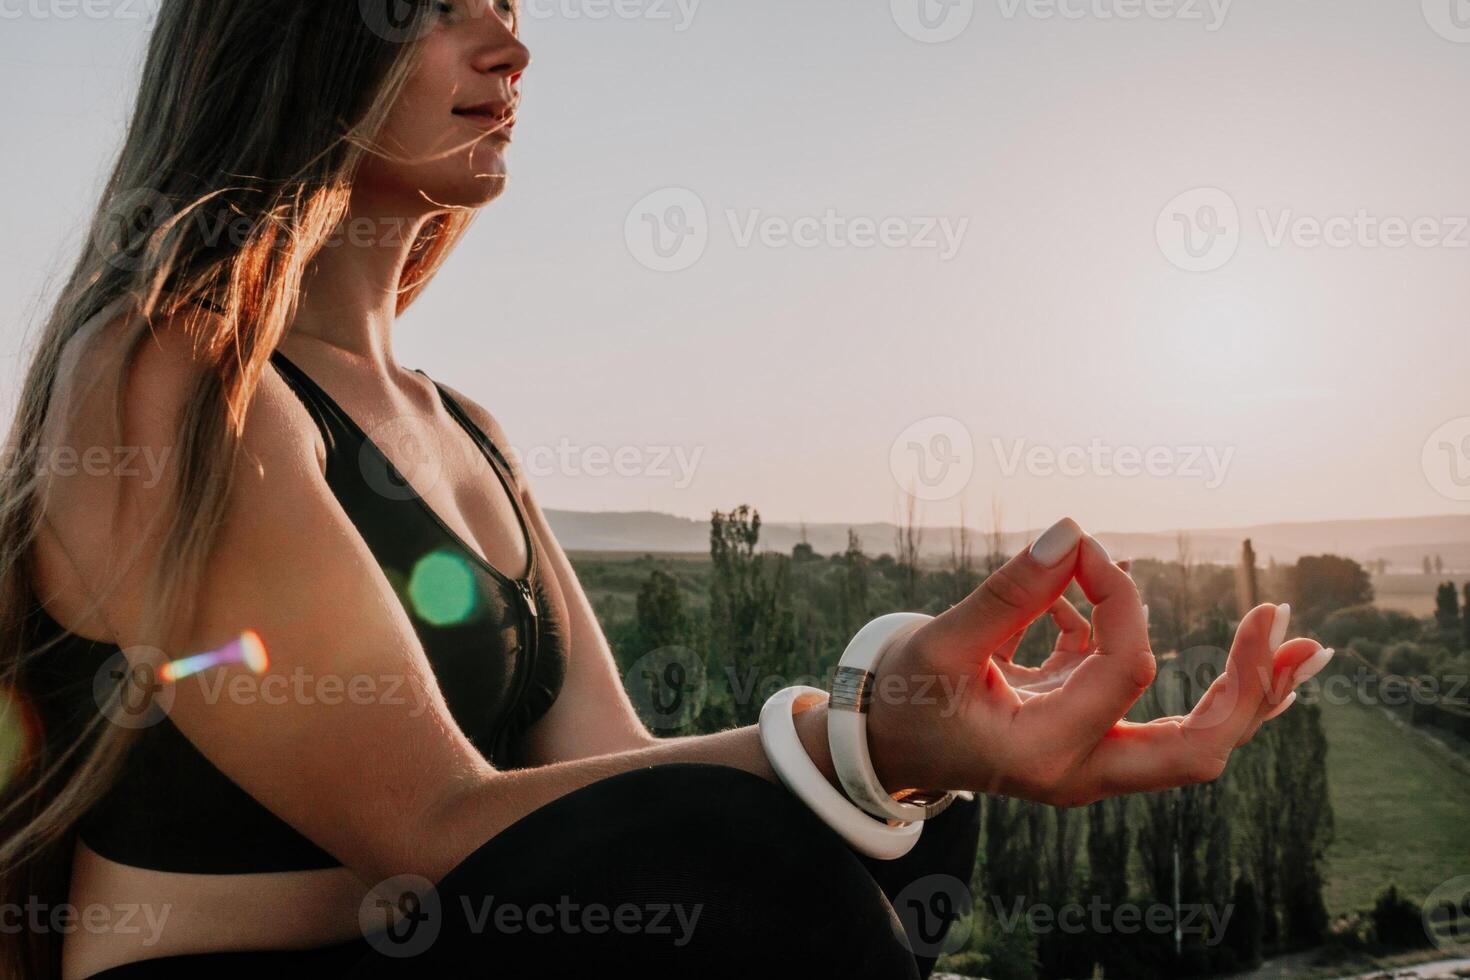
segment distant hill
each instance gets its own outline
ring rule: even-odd
[[[1448,572],[1470,570],[1470,515],[1267,524],[1239,528],[1186,530],[1191,554],[1197,561],[1232,562],[1238,557],[1242,539],[1249,537],[1261,561],[1293,562],[1303,554],[1335,553],[1367,562],[1381,558],[1400,570],[1417,570],[1423,555],[1440,555]],[[592,512],[547,510],[547,517],[562,546],[569,551],[708,552],[709,522],[656,512]],[[852,525],[836,523],[807,523],[804,529],[807,540],[818,553],[828,554],[845,550],[849,525],[857,532],[870,555],[894,551],[895,525],[883,522]],[[1174,559],[1178,553],[1176,530],[1147,533],[1099,531],[1098,537],[1116,557]],[[795,523],[762,524],[761,548],[787,552],[802,538],[803,527]],[[922,554],[935,559],[949,555],[957,528],[925,528],[921,544]],[[1004,547],[1007,552],[1017,551],[1038,532],[1034,529],[1005,535]],[[971,527],[972,549],[977,554],[985,551],[984,533]]]

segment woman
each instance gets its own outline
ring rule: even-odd
[[[391,329],[480,209],[499,195],[527,55],[511,3],[459,0],[449,3],[162,0],[131,125],[85,249],[41,335],[14,425],[0,513],[1,655],[8,684],[32,721],[25,753],[4,791],[0,856],[7,907],[40,908],[27,930],[0,930],[8,976],[439,975],[530,967],[552,975],[623,969],[645,976],[927,976],[933,953],[900,928],[891,901],[925,874],[968,876],[975,855],[976,805],[959,803],[929,822],[916,848],[895,862],[860,856],[779,783],[753,726],[700,737],[653,739],[632,710],[588,601],[489,411],[394,360]],[[1062,520],[965,599],[897,644],[880,663],[878,689],[956,691],[953,698],[878,696],[867,735],[881,785],[995,792],[1062,805],[1210,779],[1286,698],[1316,643],[1284,642],[1285,610],[1263,605],[1243,617],[1226,671],[1191,715],[1136,726],[1119,720],[1154,677],[1143,610],[1129,576],[1071,521]],[[270,666],[226,663],[182,679],[150,668],[242,638],[267,650]],[[1025,626],[1048,612],[1064,628],[1055,655],[1037,671],[1008,662]],[[823,704],[795,716],[801,745],[835,787]],[[1095,605],[1091,624],[1060,597],[1074,578]],[[46,914],[65,905],[98,913],[93,929]]]

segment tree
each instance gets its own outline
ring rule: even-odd
[[[1470,653],[1470,581],[1466,581],[1463,589],[1464,597],[1464,606],[1462,642],[1462,648]]]
[[[1191,542],[1187,533],[1180,531],[1176,537],[1176,547],[1178,555],[1178,584],[1174,608],[1177,625],[1177,635],[1173,645],[1178,648],[1184,647],[1193,628],[1193,607],[1192,584],[1194,567]]]
[[[1356,561],[1335,555],[1302,556],[1288,573],[1288,585],[1294,612],[1300,614],[1302,624],[1316,629],[1333,611],[1343,608],[1372,602],[1373,591],[1368,574]]]
[[[1242,876],[1236,880],[1232,896],[1233,911],[1225,932],[1224,944],[1233,954],[1234,962],[1227,966],[1235,968],[1254,968],[1260,964],[1262,957],[1263,926],[1261,912],[1254,885],[1248,877]]]
[[[1244,816],[1244,841],[1246,848],[1242,869],[1253,882],[1253,893],[1256,898],[1262,945],[1269,947],[1279,941],[1281,925],[1278,913],[1281,868],[1279,858],[1279,848],[1284,816],[1278,800],[1272,759],[1280,740],[1279,731],[1274,725],[1266,725],[1259,730],[1256,737],[1236,751],[1231,763],[1231,778],[1239,789],[1237,804]]]
[[[661,647],[683,644],[687,638],[687,622],[676,578],[664,571],[655,568],[650,574],[640,589],[636,599],[636,638],[641,652],[647,652]]]
[[[1042,880],[1041,889],[1042,901],[1048,908],[1061,909],[1071,901],[1077,881],[1077,857],[1082,823],[1076,810],[1062,807],[1046,807],[1051,817],[1051,832],[1046,837],[1048,846],[1040,851]],[[1043,974],[1049,976],[1073,976],[1090,966],[1090,958],[1074,937],[1065,933],[1051,932],[1039,938],[1038,949]]]
[[[1442,642],[1453,649],[1458,648],[1461,638],[1461,614],[1459,606],[1459,596],[1454,583],[1450,581],[1439,584],[1436,594],[1436,606],[1434,616]]]
[[[1095,901],[1108,909],[1118,909],[1129,901],[1128,860],[1131,838],[1128,822],[1128,803],[1126,797],[1114,797],[1090,804],[1086,809],[1087,829],[1086,849],[1088,869],[1086,886],[1088,903]],[[1130,937],[1108,931],[1090,936],[1090,949],[1084,951],[1092,961],[1102,965],[1105,976],[1127,976],[1132,957],[1127,947]]]
[[[869,620],[870,561],[863,551],[860,536],[850,527],[847,532],[848,542],[843,557],[843,569],[839,605],[840,627],[845,638],[853,635]]]
[[[1005,536],[1003,528],[1003,507],[998,497],[992,496],[990,527],[986,534],[986,544],[987,548],[984,563],[984,574],[988,576],[1002,566],[1008,559],[1005,550]],[[1469,584],[1466,590],[1470,590]]]
[[[1430,942],[1423,924],[1422,912],[1419,904],[1402,895],[1395,884],[1391,884],[1377,896],[1372,914],[1375,937],[1379,943],[1390,948],[1413,948],[1427,946]]]
[[[1226,818],[1225,786],[1219,781],[1189,785],[1141,796],[1143,819],[1137,831],[1138,851],[1152,900],[1181,908],[1190,906],[1221,907],[1228,899],[1230,854],[1227,828],[1221,825]],[[1198,702],[1222,667],[1220,651],[1200,647],[1161,661],[1155,683],[1140,699],[1150,717],[1187,714]],[[1172,959],[1169,975],[1191,974],[1208,961],[1207,939],[1216,944],[1219,938],[1176,930],[1169,945]]]
[[[763,700],[762,684],[791,677],[791,658],[796,646],[795,625],[790,596],[790,559],[784,555],[767,556],[756,552],[761,523],[759,513],[743,504],[727,514],[716,511],[711,516],[710,640],[712,661],[722,666],[731,683],[731,697],[724,710],[734,724],[748,725],[756,723]]]
[[[1279,729],[1275,755],[1276,783],[1282,815],[1282,834],[1279,842],[1283,937],[1291,944],[1314,945],[1322,939],[1327,923],[1322,865],[1333,834],[1334,820],[1328,793],[1326,767],[1327,741],[1321,723],[1321,706],[1302,703],[1275,721]]]
[[[1237,572],[1237,603],[1239,615],[1243,617],[1247,612],[1259,603],[1259,593],[1256,557],[1251,540],[1247,538],[1243,543],[1241,557]]]
[[[958,603],[971,593],[979,582],[974,567],[973,547],[970,531],[966,523],[966,509],[962,499],[959,508],[959,526],[951,535],[951,551],[947,594],[945,598],[952,605]]]
[[[906,610],[915,610],[919,603],[920,560],[923,530],[919,525],[917,516],[918,498],[912,493],[907,493],[903,519],[895,525],[895,554],[900,575],[900,601]]]
[[[1422,676],[1430,672],[1434,658],[1428,650],[1416,643],[1409,641],[1401,641],[1386,648],[1382,655],[1382,665],[1384,670],[1390,674],[1405,677]]]
[[[1325,618],[1318,630],[1324,644],[1338,648],[1346,647],[1356,639],[1381,643],[1389,637],[1388,623],[1383,611],[1372,605],[1357,605],[1336,610]]]

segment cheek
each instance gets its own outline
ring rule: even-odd
[[[421,60],[391,109],[382,131],[382,145],[411,161],[441,153],[451,145],[455,120],[450,111],[455,103],[454,89],[453,56],[447,45],[433,36],[425,40]]]
[[[493,179],[505,173],[500,143],[493,139],[476,139],[477,131],[450,112],[456,102],[454,54],[441,45],[426,51],[416,73],[403,90],[385,122],[377,140],[382,152],[365,160],[359,183],[363,188],[425,196],[433,201],[446,204],[472,205],[498,193],[500,181]]]

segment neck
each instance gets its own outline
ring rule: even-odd
[[[296,315],[286,337],[297,340],[306,339],[338,349],[386,375],[396,367],[391,340],[397,315],[398,287],[412,244],[430,214],[361,206],[355,198],[346,216],[304,272]]]

